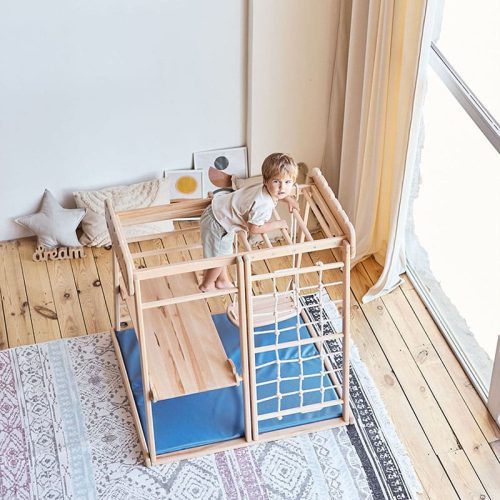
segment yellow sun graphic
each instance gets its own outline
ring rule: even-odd
[[[191,176],[187,175],[178,178],[176,182],[176,188],[178,192],[185,194],[192,194],[197,189],[198,183],[196,179]]]

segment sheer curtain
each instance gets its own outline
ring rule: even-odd
[[[427,4],[427,0],[341,0],[327,139],[322,169],[355,227],[357,236],[357,255],[354,264],[371,255],[383,266],[384,270],[378,281],[363,298],[364,303],[391,290],[400,284],[405,265],[404,234],[406,191],[405,173],[408,157],[417,149],[410,142],[410,131],[414,107]]]

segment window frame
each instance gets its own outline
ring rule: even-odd
[[[499,154],[500,152],[500,125],[472,91],[445,57],[433,41],[431,43],[430,65],[437,75],[455,98],[464,110],[482,132]]]

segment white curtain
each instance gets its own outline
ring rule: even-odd
[[[405,271],[404,233],[409,175],[405,175],[408,159],[415,151],[414,145],[410,146],[410,133],[417,89],[417,76],[421,60],[427,0],[341,0],[339,11],[339,22],[331,97],[329,125],[322,169],[356,229],[357,241],[357,254],[354,264],[371,255],[385,268],[378,281],[362,300],[366,302],[390,291],[401,283],[400,274]]]

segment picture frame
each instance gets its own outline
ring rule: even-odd
[[[229,192],[233,191],[231,181],[231,177],[248,178],[247,148],[245,147],[231,148],[197,152],[193,153],[195,170],[203,171],[203,197],[206,197],[210,191],[215,195],[225,192]]]
[[[190,169],[185,169],[183,170],[166,170],[164,173],[168,180],[170,199],[172,201],[188,199],[200,199],[204,197],[203,183],[203,172],[198,170]]]

